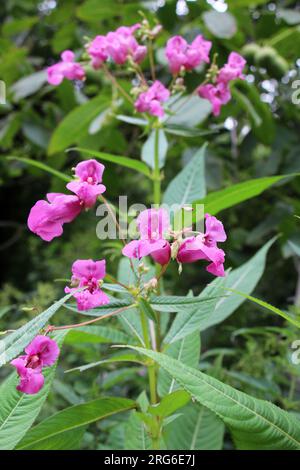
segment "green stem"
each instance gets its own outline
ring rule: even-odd
[[[153,189],[153,194],[154,204],[155,204],[159,205],[161,200],[161,178],[159,164],[159,129],[155,129],[154,151],[154,163],[153,184],[154,182]]]
[[[157,403],[156,386],[156,380],[155,365],[149,365],[148,368],[149,385],[150,391],[150,396],[151,404],[153,404]],[[140,314],[142,330],[144,338],[146,348],[151,350],[151,344],[148,329],[148,322],[144,312],[140,309]]]

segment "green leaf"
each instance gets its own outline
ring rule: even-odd
[[[127,411],[135,407],[135,402],[131,400],[123,398],[110,398],[100,398],[95,400],[70,407],[63,410],[46,419],[30,430],[19,444],[17,449],[38,450],[70,449],[70,445],[68,441],[69,433],[73,431],[79,432],[82,427],[113,415],[117,413]]]
[[[216,300],[219,296],[213,298],[210,296],[203,297],[201,296],[196,297],[176,296],[160,296],[158,297],[152,297],[150,302],[153,308],[158,311],[163,312],[175,312],[192,308],[197,308],[201,304],[207,302],[211,302],[212,300]]]
[[[248,114],[252,129],[257,138],[266,145],[271,145],[273,142],[275,133],[274,118],[269,106],[262,101],[259,93],[255,87],[246,82],[239,80],[232,88],[232,93],[234,97],[238,102],[244,111]]]
[[[167,395],[163,397],[159,404],[150,406],[148,410],[150,414],[164,418],[165,418],[171,415],[176,411],[186,405],[190,400],[190,395],[186,392],[182,390],[178,390]]]
[[[247,450],[257,449],[262,450],[300,450],[300,422],[287,412],[269,402],[254,398],[227,385],[197,370],[184,365],[180,362],[160,353],[136,347],[131,347],[157,362],[166,371],[198,402],[212,411],[219,416],[232,433],[233,439],[238,449]]]
[[[10,89],[13,94],[14,101],[18,101],[31,95],[35,93],[46,83],[47,79],[47,74],[45,70],[34,73],[28,76],[23,77],[12,85]]]
[[[92,150],[81,148],[76,148],[76,147],[70,150],[76,150],[81,153],[85,154],[88,156],[96,158],[100,160],[107,161],[135,170],[149,177],[150,177],[150,171],[148,167],[141,161],[126,157],[114,155],[109,154]]]
[[[84,21],[90,22],[94,22],[98,23],[102,19],[106,19],[110,18],[115,15],[115,11],[111,7],[110,0],[102,0],[99,3],[99,0],[87,0],[76,9],[76,14],[78,18]]]
[[[48,395],[55,373],[56,365],[45,369],[43,373],[45,378],[45,383],[43,388],[36,395],[30,395],[24,394],[16,390],[16,386],[19,380],[16,373],[11,374],[2,384],[0,388],[0,450],[10,450],[14,448],[23,437],[38,415]],[[66,332],[59,332],[53,335],[59,346],[62,345]]]
[[[126,450],[147,450],[151,449],[151,440],[146,430],[145,423],[141,419],[139,415],[136,411],[132,411],[132,412],[126,426],[125,431],[125,446],[124,446]]]
[[[172,324],[170,329],[165,338],[165,343],[173,343],[196,331],[200,332],[200,326],[203,321],[203,318],[210,318],[215,308],[219,296],[222,291],[221,288],[224,282],[222,278],[218,278],[212,283],[197,297],[192,299],[204,300],[197,308],[182,309],[178,312]]]
[[[170,108],[171,112],[175,114],[168,117],[164,121],[167,126],[183,126],[183,128],[192,128],[196,126],[205,120],[209,115],[211,111],[211,104],[206,100],[194,95],[190,95],[189,97],[182,97],[177,100]]]
[[[251,301],[272,312],[280,316],[295,326],[299,327],[300,329],[300,321],[295,318],[270,304],[262,300],[235,289],[228,289],[229,291],[241,296]]]
[[[269,0],[227,0],[226,4],[227,3],[229,7],[237,8],[244,7],[251,7],[265,4],[269,2]]]
[[[31,341],[39,332],[41,328],[45,325],[61,306],[70,298],[72,294],[69,294],[64,297],[52,305],[46,310],[18,329],[13,332],[3,339],[1,343],[0,366],[8,362],[18,355]]]
[[[242,304],[244,300],[235,294],[222,296],[223,286],[228,288],[241,289],[249,294],[254,290],[264,271],[266,262],[266,257],[269,249],[276,239],[272,239],[266,244],[247,262],[238,268],[232,271],[225,278],[217,278],[204,289],[198,298],[209,298],[212,300],[207,300],[196,309],[191,309],[178,313],[165,339],[165,343],[172,343],[195,331],[203,331],[210,327],[223,321],[229,316]]]
[[[261,278],[265,269],[267,255],[270,248],[276,239],[276,237],[268,242],[248,261],[238,268],[230,272],[226,278],[224,287],[231,289],[237,289],[249,294],[253,291]],[[245,300],[240,296],[233,293],[232,294],[221,298],[216,302],[214,310],[208,315],[203,315],[199,327],[202,332],[203,331],[212,326],[220,323],[230,316]],[[217,285],[217,279],[210,286],[213,284]],[[207,288],[203,292],[204,296]]]
[[[71,330],[69,330],[68,335],[65,341],[66,344],[91,343],[114,343],[119,344],[128,342],[129,336],[115,328],[106,327],[98,325],[88,326],[82,327]]]
[[[148,318],[156,323],[157,322],[157,318],[156,314],[153,310],[151,306],[148,301],[144,298],[140,298],[138,302],[141,310]]]
[[[89,310],[84,311],[78,310],[76,305],[74,304],[66,304],[65,307],[67,309],[82,315],[96,317],[110,313],[111,313],[118,309],[123,307],[127,307],[131,305],[133,301],[125,300],[111,299],[110,303],[109,304],[105,304],[96,308]]]
[[[108,102],[101,96],[96,97],[74,109],[60,122],[58,126],[52,134],[48,149],[49,156],[66,149],[71,144],[77,143],[88,131],[88,127],[91,121],[109,106]]]
[[[39,169],[43,171],[45,171],[57,177],[63,181],[65,182],[69,182],[73,179],[72,178],[65,174],[41,162],[36,160],[34,160],[27,158],[11,156],[7,156],[9,157],[5,157],[9,160],[16,160],[24,163]]]
[[[86,370],[105,364],[112,364],[118,362],[122,363],[123,362],[137,363],[143,365],[144,365],[144,363],[138,355],[131,353],[127,353],[125,354],[117,354],[106,359],[101,360],[96,362],[86,364],[66,370],[65,373],[68,373],[76,371],[84,372]]]
[[[191,367],[197,368],[199,364],[200,356],[200,352],[201,342],[200,333],[197,331],[177,341],[176,341],[171,344],[167,344],[164,348],[163,352],[172,358],[180,360],[184,364],[185,364]],[[160,368],[158,372],[158,392],[159,396],[164,396],[172,392],[178,388],[178,386],[174,379],[168,374]]]
[[[223,12],[223,13],[211,10],[203,13],[203,18],[206,26],[209,30],[215,37],[220,38],[230,39],[236,34],[237,30],[237,26],[236,21],[233,15],[227,12]]]
[[[171,182],[167,188],[164,195],[163,202],[170,206],[173,204],[179,204],[181,208],[186,204],[191,203],[199,198],[203,198],[206,194],[205,177],[205,155],[206,145],[203,145],[194,155],[190,161],[182,170]]]
[[[152,131],[142,148],[142,152],[141,157],[144,162],[151,168],[154,169],[155,164],[154,160],[155,150],[155,138],[156,130]],[[168,142],[165,134],[163,130],[159,128],[158,133],[158,139],[159,167],[161,168],[164,166],[168,148]]]
[[[165,427],[167,447],[171,450],[218,450],[222,449],[224,433],[224,424],[213,412],[206,408],[195,403],[189,404],[181,410],[181,415],[174,421]]]
[[[174,126],[168,125],[170,126],[164,127],[165,132],[170,134],[187,137],[197,137],[211,135],[216,133],[218,131],[216,129],[204,131],[200,129],[195,128],[191,128],[180,126],[172,125]]]
[[[204,204],[205,208],[205,212],[214,215],[225,209],[229,208],[259,195],[276,183],[282,180],[297,176],[296,174],[291,174],[287,175],[282,175],[259,178],[254,179],[233,185],[219,191],[213,192],[204,198],[194,202],[194,207],[198,204]]]
[[[130,116],[122,115],[116,115],[116,118],[120,120],[121,121],[134,125],[146,126],[148,123],[148,121],[140,118]]]

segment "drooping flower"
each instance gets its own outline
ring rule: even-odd
[[[119,27],[116,31],[110,32],[106,35],[106,52],[116,64],[123,65],[130,57],[135,63],[140,63],[144,58],[147,52],[147,47],[139,44],[134,36],[135,31],[140,28],[140,24],[136,24],[130,27],[123,26]]]
[[[27,223],[30,230],[39,236],[45,241],[50,242],[54,238],[63,234],[63,224],[68,223],[75,219],[80,213],[82,208],[79,200],[77,196],[60,194],[61,193],[51,193],[46,195],[49,202],[42,200],[37,201],[30,211]]]
[[[209,100],[212,106],[212,111],[215,116],[218,116],[220,113],[222,105],[226,104],[230,101],[231,97],[230,89],[227,85],[222,82],[220,82],[215,85],[210,84],[202,85],[198,88],[198,95],[203,98]]]
[[[73,52],[69,50],[65,50],[61,55],[61,61],[47,68],[48,82],[52,85],[59,85],[63,80],[65,78],[69,80],[85,80],[85,72],[81,65],[75,62],[75,56]]]
[[[168,40],[165,53],[168,61],[171,72],[175,74],[179,73],[182,69],[191,70],[195,68],[204,62],[209,63],[209,53],[212,46],[211,42],[204,39],[202,35],[198,35],[190,45],[182,36],[177,35]]]
[[[228,61],[219,71],[213,82],[215,83],[211,83],[199,86],[197,90],[199,96],[211,102],[212,106],[212,111],[215,116],[219,116],[222,105],[226,104],[231,100],[231,95],[229,85],[230,81],[240,78],[240,79],[244,79],[242,72],[247,61],[242,56],[235,52],[231,52],[228,58]]]
[[[26,354],[14,359],[11,363],[16,369],[20,379],[17,390],[27,394],[35,394],[40,391],[44,384],[44,377],[42,373],[43,368],[53,365],[58,358],[60,350],[56,342],[48,337],[39,334],[25,349]]]
[[[218,79],[217,77],[218,82],[222,82],[226,84],[230,81],[238,78],[242,79],[244,78],[242,73],[244,68],[246,64],[246,60],[242,56],[235,52],[231,52],[228,58],[227,63],[219,70]]]
[[[106,264],[105,260],[96,261],[90,260],[78,260],[73,263],[72,268],[72,274],[71,285],[77,287],[65,287],[65,293],[72,293],[77,302],[77,307],[79,311],[88,310],[109,303],[109,298],[100,288],[101,280],[106,276]],[[83,287],[83,290],[79,291],[77,290]]]
[[[100,68],[104,61],[105,62],[108,58],[107,45],[107,41],[106,36],[100,35],[98,35],[92,40],[87,49],[88,54],[91,56],[92,60],[91,62],[93,67],[96,69]]]
[[[147,112],[153,116],[162,117],[164,116],[164,110],[162,106],[163,102],[167,101],[170,96],[170,92],[160,81],[156,80],[148,90],[140,94],[135,102],[135,107],[138,112]]]
[[[63,224],[73,221],[80,213],[84,209],[89,209],[96,203],[97,197],[106,190],[105,186],[101,184],[103,172],[105,168],[102,164],[93,159],[79,163],[76,167],[75,172],[76,179],[67,184],[67,188],[75,194],[73,195],[67,195],[59,193],[51,193],[47,194],[47,201],[43,200],[39,200],[32,208],[29,215],[27,224],[30,230],[38,235],[44,240],[50,242],[54,238],[63,234]]]
[[[78,164],[75,169],[75,175],[78,179],[74,180],[67,184],[67,188],[78,196],[79,199],[83,208],[87,209],[92,207],[96,202],[98,196],[104,192],[105,192],[106,188],[103,184],[99,184],[102,182],[102,177],[105,167],[100,163],[93,159],[88,160]]]
[[[224,268],[225,254],[223,250],[217,247],[217,243],[226,241],[227,237],[223,225],[216,217],[205,214],[206,224],[206,230],[204,234],[200,234],[196,236],[186,238],[182,243],[177,254],[177,259],[179,263],[189,263],[201,260],[209,261],[210,263],[206,268],[207,271],[216,276],[225,276]]]
[[[143,257],[150,255],[158,264],[165,265],[170,261],[171,251],[170,243],[165,238],[170,228],[169,214],[165,209],[162,208],[158,209],[148,209],[140,213],[137,219],[137,224],[140,235],[140,240],[134,240],[129,243],[123,248],[122,252],[126,257],[140,259]]]

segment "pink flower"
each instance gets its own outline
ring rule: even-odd
[[[141,93],[135,102],[135,107],[138,112],[147,112],[153,116],[162,117],[164,116],[164,110],[161,104],[166,101],[167,101],[170,95],[169,91],[160,81],[156,80],[150,88],[146,91]]]
[[[140,235],[140,240],[135,240],[129,243],[122,249],[122,254],[130,258],[136,258],[140,259],[143,257],[150,255],[159,264],[164,265],[169,262],[171,254],[171,250],[169,242],[164,238],[169,230],[170,226],[169,215],[165,209],[159,208],[161,209],[149,209],[141,212],[137,219],[137,224]]]
[[[106,35],[106,52],[116,64],[123,64],[131,57],[134,62],[139,63],[143,60],[147,52],[147,47],[139,45],[137,41],[134,36],[135,31],[140,28],[140,24],[135,24],[134,26],[128,27],[123,26],[117,29],[116,31],[110,32]]]
[[[14,359],[11,363],[16,369],[20,379],[19,385],[17,386],[17,390],[27,394],[35,394],[40,391],[44,384],[44,378],[42,372],[43,367],[52,366],[58,358],[60,350],[56,342],[48,337],[40,335],[38,335],[25,349],[26,354]]]
[[[106,37],[102,35],[97,35],[90,44],[87,50],[88,54],[91,56],[92,60],[92,66],[96,69],[100,68],[103,62],[104,62],[108,59],[107,46],[107,42]]]
[[[242,56],[235,52],[231,52],[228,58],[228,62],[220,69],[217,80],[226,84],[230,81],[239,78],[243,79],[244,77],[242,74],[243,69],[246,64],[246,60]]]
[[[174,36],[168,40],[166,48],[166,56],[168,60],[170,69],[173,74],[179,73],[182,67],[186,70],[191,70],[198,66],[204,62],[209,63],[209,54],[212,44],[211,42],[206,40],[199,34],[190,45],[186,40],[180,36]]]
[[[45,241],[49,242],[54,238],[63,234],[63,224],[70,222],[75,219],[82,209],[80,202],[77,196],[67,195],[56,193],[51,193],[46,195],[49,202],[42,200],[37,201],[30,211],[27,223],[30,230],[39,236]]]
[[[198,88],[198,95],[203,98],[211,102],[212,106],[212,111],[215,116],[218,116],[220,113],[222,105],[226,104],[230,101],[231,97],[230,90],[227,85],[221,82],[214,85],[210,84],[202,85]]]
[[[54,238],[63,234],[63,224],[73,221],[83,209],[89,209],[96,203],[97,197],[106,190],[105,186],[101,184],[103,172],[106,167],[95,160],[91,159],[78,164],[75,169],[75,173],[76,179],[67,184],[67,188],[76,195],[67,195],[59,193],[50,193],[46,195],[49,202],[40,199],[32,208],[29,215],[27,224],[30,230],[38,235],[44,240],[49,242]]]
[[[206,222],[206,229],[205,233],[192,237],[186,238],[181,245],[178,252],[177,259],[179,263],[190,263],[199,260],[205,260],[210,262],[206,269],[207,271],[216,276],[225,276],[224,268],[225,254],[222,249],[218,248],[217,243],[226,241],[227,237],[223,225],[216,217],[205,214]]]
[[[96,202],[98,196],[104,192],[105,192],[106,188],[103,184],[98,184],[102,182],[102,177],[105,167],[100,163],[93,159],[88,160],[78,164],[75,169],[75,176],[79,179],[71,182],[67,184],[67,188],[78,196],[79,199],[83,208],[91,208]]]
[[[73,293],[73,295],[77,301],[77,307],[79,311],[88,310],[109,303],[109,297],[101,290],[99,281],[100,281],[106,276],[105,260],[95,261],[91,260],[78,260],[73,263],[72,268],[72,285],[77,287],[73,288],[65,287],[65,293]],[[81,292],[77,292],[79,288],[85,288]]]
[[[61,55],[61,61],[47,68],[48,82],[52,85],[59,85],[63,80],[65,78],[69,80],[85,80],[85,74],[84,70],[81,65],[75,62],[75,56],[73,52],[69,50],[65,50]]]

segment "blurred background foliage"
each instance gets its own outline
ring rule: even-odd
[[[298,1],[286,0],[270,2],[263,0],[194,1],[174,0],[141,1],[111,0],[8,0],[1,6],[0,79],[6,82],[7,104],[0,106],[0,187],[2,204],[0,253],[1,257],[0,329],[20,325],[62,295],[62,284],[53,280],[70,277],[70,267],[75,258],[107,258],[110,273],[115,274],[120,257],[119,242],[99,241],[96,236],[97,219],[93,210],[65,228],[64,236],[48,245],[27,230],[26,221],[31,206],[48,191],[64,191],[64,183],[52,176],[11,157],[28,157],[67,173],[81,159],[78,152],[65,150],[75,144],[82,147],[140,159],[143,138],[141,129],[116,119],[117,115],[128,114],[128,105],[114,95],[111,105],[111,85],[100,73],[90,72],[84,87],[66,81],[56,89],[47,84],[44,68],[57,61],[61,50],[71,49],[80,54],[85,38],[140,21],[142,12],[151,20],[157,19],[164,27],[156,50],[160,79],[167,78],[162,47],[171,35],[182,34],[189,40],[199,33],[213,41],[213,52],[218,53],[218,63],[222,64],[231,50],[243,53],[248,62],[246,81],[235,86],[232,100],[217,119],[200,112],[195,122],[200,129],[217,131],[207,138],[169,135],[164,187],[189,160],[193,152],[207,140],[206,173],[207,191],[213,191],[256,177],[300,172],[300,105],[294,102],[300,73],[300,7]],[[202,339],[201,366],[225,381],[253,395],[270,400],[294,412],[299,411],[300,369],[289,362],[290,346],[297,333],[284,325],[281,319],[266,314],[253,304],[245,303],[225,323],[205,332]],[[227,266],[237,267],[248,259],[273,235],[282,234],[270,251],[265,272],[255,294],[284,310],[290,309],[299,314],[300,296],[300,225],[299,178],[273,187],[259,197],[222,212],[220,216],[229,236],[226,244]],[[109,343],[66,345],[53,393],[43,410],[42,417],[69,404],[75,404],[103,393],[129,396],[144,388],[143,369],[114,366],[93,369],[84,373],[63,374],[63,369],[88,362],[106,353]],[[116,203],[119,195],[128,195],[129,203],[144,202],[151,203],[149,182],[140,175],[107,162],[104,181],[109,199]],[[178,277],[175,267],[168,272],[165,287],[167,292],[185,294],[191,288],[197,294],[212,278],[197,264],[185,267],[182,277]],[[119,422],[122,417],[101,422],[101,436],[94,424],[85,435],[84,447],[116,448],[124,437],[125,425]],[[63,119],[76,109],[73,129],[58,142],[53,140],[53,131]],[[199,74],[189,74],[187,87],[192,91],[199,83]],[[184,125],[195,124],[194,113],[185,113]],[[125,89],[130,87],[125,73],[119,77]],[[56,317],[64,323],[69,312],[65,310]]]

